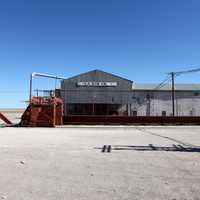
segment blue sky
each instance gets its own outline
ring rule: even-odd
[[[0,67],[1,71],[0,86],[0,107],[25,107],[24,101],[28,99],[29,78],[31,71],[44,72],[69,77],[87,71],[95,69],[99,69],[113,73],[127,78],[137,82],[160,82],[164,79],[167,72],[200,67],[200,1],[198,0],[53,0],[0,0]],[[177,82],[199,82],[199,73],[191,75],[185,75],[177,79]],[[51,81],[41,81],[37,80],[35,87],[45,88],[54,87],[55,83]]]

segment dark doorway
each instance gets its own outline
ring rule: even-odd
[[[66,106],[68,115],[119,115],[118,109],[119,110],[121,105],[119,104],[67,104]]]

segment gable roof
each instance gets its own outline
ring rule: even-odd
[[[94,70],[93,70],[83,73],[70,77],[64,80],[68,80],[76,78],[80,76],[89,74],[94,72],[107,74],[108,75],[113,76],[117,78],[125,80],[130,82],[133,83],[133,81],[120,76],[112,74],[113,73],[109,73],[101,70],[96,69]]]

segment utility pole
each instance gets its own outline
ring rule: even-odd
[[[196,68],[196,69],[187,70],[183,71],[172,72],[168,73],[171,77],[171,81],[172,81],[171,85],[172,85],[171,91],[172,103],[172,115],[175,116],[175,101],[174,103],[175,99],[175,91],[174,80],[175,76],[179,76],[185,74],[191,73],[200,72],[200,68]]]
[[[174,72],[169,73],[171,74],[171,78],[172,84],[171,83],[172,87],[171,91],[172,103],[172,115],[174,118],[175,114],[175,94],[174,81]]]

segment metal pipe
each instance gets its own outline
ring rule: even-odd
[[[51,75],[43,73],[41,73],[33,72],[31,75],[32,77],[37,76],[49,78],[58,79],[66,79],[66,77],[63,77]]]
[[[33,81],[33,77],[37,76],[42,77],[55,79],[59,79],[63,80],[67,78],[65,77],[63,77],[51,75],[42,73],[33,72],[32,74],[31,72],[30,79],[30,85],[29,98],[29,102],[31,102],[32,96],[32,89]]]
[[[30,86],[29,99],[29,104],[31,102],[32,96],[32,84],[33,78],[33,74],[31,74],[30,77]]]

